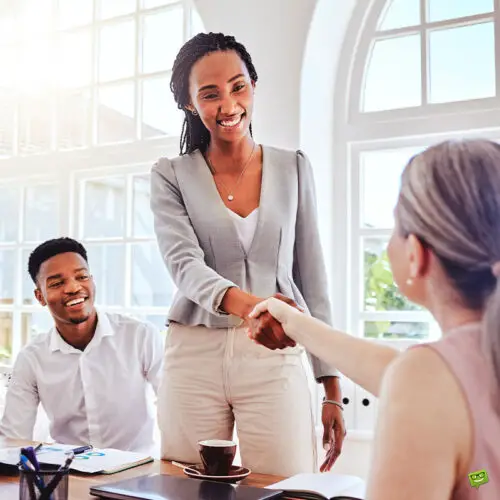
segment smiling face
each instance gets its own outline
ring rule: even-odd
[[[471,473],[469,473],[469,481],[471,486],[473,487],[477,487],[477,489],[480,485],[488,483],[489,479],[486,470],[482,470]]]
[[[82,256],[73,252],[66,252],[47,259],[40,267],[37,277],[37,287],[35,291],[35,295],[40,304],[48,307],[56,323],[79,324],[86,322],[93,314],[94,308],[95,284],[88,268],[88,264]]]
[[[201,58],[193,65],[190,76],[190,95],[191,103],[188,109],[192,111],[196,110],[205,126],[209,131],[212,140],[221,140],[227,142],[237,141],[247,135],[252,118],[254,95],[254,84],[249,75],[246,65],[234,50],[213,52]]]

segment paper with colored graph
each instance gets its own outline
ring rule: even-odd
[[[147,463],[153,461],[153,458],[144,454],[137,453],[112,449],[93,449],[75,456],[71,464],[70,469],[80,472],[92,474],[100,473],[105,474],[110,474]],[[60,465],[65,461],[66,453],[78,447],[69,445],[55,444],[41,446],[43,447],[37,451],[37,459],[41,464]],[[11,465],[16,465],[19,460],[19,454],[20,448],[10,447],[11,448],[0,449],[0,463],[5,463]]]

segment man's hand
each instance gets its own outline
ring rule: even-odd
[[[272,317],[269,312],[265,312],[256,318],[248,318],[249,336],[258,343],[272,350],[281,349],[288,347],[293,347],[297,344],[286,335],[280,323]],[[274,297],[302,311],[295,301],[281,294],[277,293]]]

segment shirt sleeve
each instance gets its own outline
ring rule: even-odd
[[[162,375],[164,348],[164,335],[153,325],[148,323],[146,326],[146,341],[143,353],[143,363],[145,378],[151,385],[154,391],[155,395],[157,395],[161,377]]]
[[[33,436],[33,432],[40,400],[37,386],[34,374],[27,355],[25,351],[21,351],[18,356],[14,366],[12,376],[8,387],[4,412],[0,425],[0,435],[9,438],[17,439],[32,440]]]
[[[159,248],[164,261],[175,284],[183,295],[207,311],[217,316],[225,315],[219,308],[221,300],[228,288],[238,285],[223,277],[206,264],[204,252],[199,243],[198,238],[192,225],[183,200],[171,162],[165,158],[161,158],[153,167],[151,173],[151,207],[154,217],[154,226]]]
[[[331,324],[331,307],[329,299],[326,273],[317,220],[317,210],[314,180],[311,166],[307,157],[302,151],[298,151],[297,156],[299,187],[299,198],[296,228],[296,235],[294,252],[293,273],[294,280],[303,296],[311,315],[327,324]],[[340,375],[337,369],[321,360],[308,352],[308,354],[314,375],[317,380],[323,377]]]

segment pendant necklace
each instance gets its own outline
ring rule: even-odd
[[[234,199],[234,195],[243,177],[243,175],[250,164],[250,162],[253,157],[255,150],[256,145],[254,141],[253,147],[251,153],[244,166],[239,176],[237,181],[232,190],[228,189],[224,182],[220,178],[218,180],[224,189],[227,193],[227,200],[231,203]],[[217,173],[207,156],[206,161],[213,176]],[[215,181],[215,176],[214,179]]]

